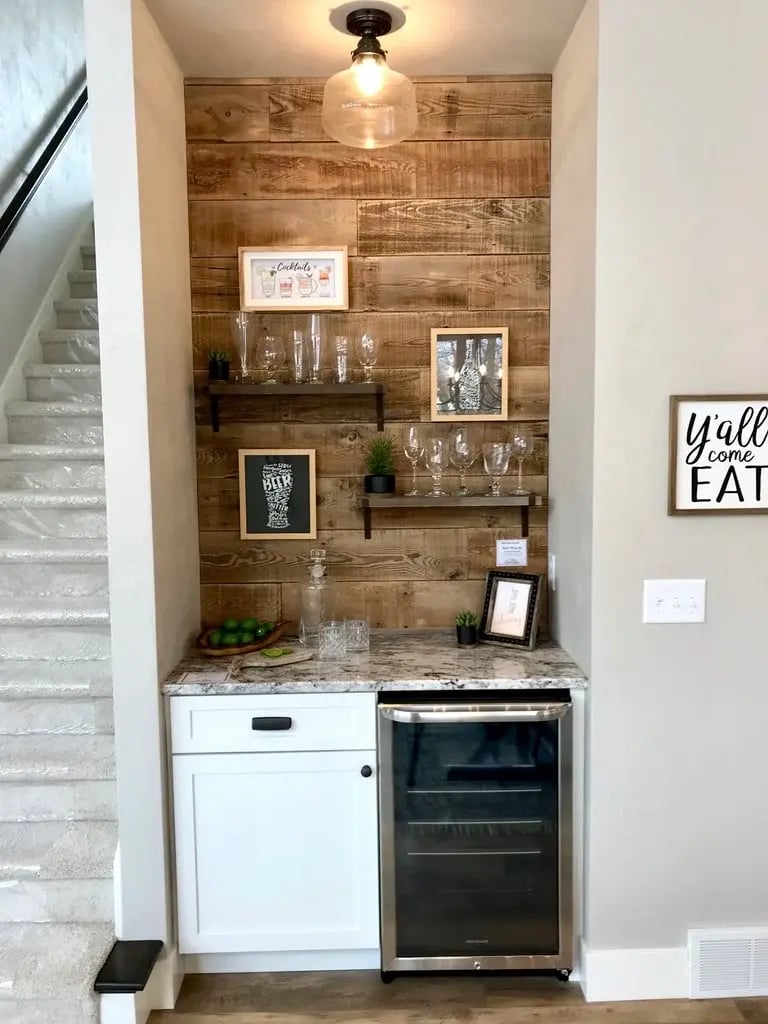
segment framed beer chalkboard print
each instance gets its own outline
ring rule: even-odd
[[[670,399],[670,443],[668,509],[669,515],[768,513],[768,395],[676,395]]]
[[[316,539],[316,501],[315,450],[264,450],[240,449],[239,457],[240,539],[269,540]]]

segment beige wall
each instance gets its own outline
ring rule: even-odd
[[[764,638],[768,616],[768,522],[762,517],[669,518],[666,513],[668,395],[673,393],[754,392],[768,384],[766,249],[768,229],[768,136],[764,130],[768,7],[764,0],[602,0],[600,7],[594,459],[594,543],[587,942],[592,949],[683,947],[688,927],[768,923],[765,725],[768,715]],[[642,579],[676,576],[708,579],[707,620],[702,626],[641,625]]]

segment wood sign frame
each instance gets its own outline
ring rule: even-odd
[[[673,395],[670,399],[669,467],[668,472],[668,515],[768,514],[768,394],[751,395]]]
[[[508,420],[508,327],[432,328],[430,350],[431,364],[430,387],[432,421],[483,421]],[[480,374],[479,391],[475,384],[474,399],[462,399],[460,392],[460,377],[466,356],[467,342],[471,342],[476,355],[476,368]],[[439,350],[441,345],[451,345],[454,354],[450,364],[452,375],[447,370]],[[495,342],[493,354],[494,364],[490,369],[487,364],[487,346],[489,341]],[[480,346],[486,342],[486,349],[481,351]],[[480,404],[473,410],[475,402]]]
[[[240,528],[241,539],[265,540],[277,540],[316,539],[317,526],[315,449],[286,449],[280,450],[240,449],[238,453]]]
[[[487,573],[483,611],[478,635],[481,643],[526,647],[532,650],[535,646],[541,602],[542,584],[542,575],[495,569]]]
[[[274,311],[278,312],[349,309],[348,288],[348,247],[251,247],[238,248],[238,263],[240,286],[240,308],[244,311]]]

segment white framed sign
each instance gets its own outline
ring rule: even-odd
[[[670,515],[701,514],[768,513],[768,395],[677,395],[670,399],[670,451],[668,511]]]

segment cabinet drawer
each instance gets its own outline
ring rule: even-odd
[[[370,750],[376,747],[376,693],[343,693],[333,694],[311,693],[307,694],[171,697],[170,702],[172,754],[203,753],[293,751]]]

